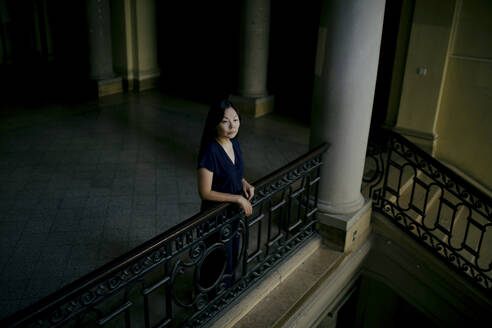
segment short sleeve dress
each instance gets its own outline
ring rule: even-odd
[[[221,145],[217,141],[213,140],[204,151],[198,161],[198,168],[205,168],[213,173],[212,187],[210,188],[214,191],[232,194],[242,194],[242,180],[244,172],[244,166],[241,149],[237,138],[231,139],[235,157],[235,163],[233,163]],[[203,200],[201,206],[202,211],[217,204],[217,202]]]

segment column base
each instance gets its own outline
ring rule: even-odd
[[[147,89],[152,89],[158,86],[159,79],[160,77],[158,76],[154,76],[156,77],[152,77],[138,80],[134,80],[133,83],[134,90],[138,91],[149,90]]]
[[[160,69],[150,69],[145,71],[137,70],[135,71],[131,78],[126,77],[123,81],[124,91],[134,91],[138,92],[158,87],[160,79],[161,74]]]
[[[246,97],[235,95],[230,95],[229,100],[233,102],[238,108],[241,114],[252,116],[256,118],[272,112],[274,108],[274,96],[272,95],[261,97]]]
[[[123,82],[123,89],[126,91],[133,91],[137,92],[152,89],[158,87],[159,81],[159,77],[151,77],[153,78],[141,79],[143,80],[131,79],[124,79]]]
[[[124,92],[123,91],[123,84],[122,79],[121,77],[118,77],[114,78],[105,79],[97,80],[92,80],[91,82],[93,91],[99,98],[105,96],[120,93]]]
[[[400,127],[394,127],[392,130],[400,134],[429,154],[434,155],[435,148],[438,139],[438,135],[434,133],[423,132],[404,128]]]
[[[365,204],[365,200],[363,195],[359,192],[357,198],[352,201],[343,203],[331,203],[324,201],[320,199],[318,201],[318,207],[321,212],[328,213],[332,215],[350,215],[358,211]],[[338,228],[344,228],[343,226]]]
[[[337,251],[349,252],[359,248],[362,243],[366,240],[371,231],[371,225],[372,201],[369,199],[365,199],[362,207],[354,213],[350,214],[333,214],[324,212],[320,209],[317,213],[318,224],[317,225],[317,230],[320,234],[323,240],[323,243],[330,248]]]

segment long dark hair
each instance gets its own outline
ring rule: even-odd
[[[202,134],[199,152],[198,157],[199,162],[205,150],[212,141],[216,138],[217,134],[217,127],[224,117],[224,113],[226,109],[230,107],[235,110],[240,120],[241,120],[240,114],[236,106],[232,102],[227,99],[222,99],[211,104],[206,120],[204,128]]]

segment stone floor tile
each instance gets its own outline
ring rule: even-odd
[[[49,220],[51,219],[45,218],[47,219],[35,220],[29,220],[24,228],[24,232],[29,233],[47,233],[49,232],[54,221],[54,219]]]
[[[122,255],[122,251],[124,251],[128,250],[128,244],[127,240],[115,239],[108,239],[106,242],[102,243],[100,249],[99,258],[110,259],[112,259]]]
[[[58,247],[63,247],[67,246],[72,245],[77,238],[78,232],[79,231],[50,231],[44,243],[46,246],[55,248]]]
[[[15,247],[22,248],[30,249],[34,248],[38,248],[42,247],[46,244],[48,239],[49,233],[43,232],[35,232],[23,231],[22,235],[21,236],[17,241]],[[47,225],[51,225],[48,222]]]
[[[103,230],[103,240],[105,241],[109,241],[113,243],[118,243],[123,245],[128,243],[129,233],[129,226],[125,227],[117,226],[118,227],[113,227],[105,226]]]
[[[41,275],[36,277],[36,279],[31,279],[24,293],[24,298],[36,299],[50,294],[54,292],[61,287],[62,276],[52,275],[47,275],[43,276]]]
[[[130,223],[130,229],[146,229],[149,227],[155,228],[156,221],[156,217],[155,212],[152,212],[148,214],[136,214],[138,215],[132,217],[132,219]]]
[[[178,204],[179,208],[179,221],[182,221],[196,214],[200,211],[200,204],[202,203],[198,200],[194,202],[181,202]]]
[[[76,208],[77,209],[84,208],[87,200],[87,197],[72,197],[69,195],[66,195],[68,196],[64,198],[59,205],[60,210],[61,209],[72,209]],[[67,194],[71,193],[67,192]]]
[[[109,206],[110,198],[111,197],[105,197],[103,196],[90,194],[88,199],[87,200],[85,205],[86,205],[85,209],[98,209],[105,210]]]
[[[25,289],[26,289],[30,282],[30,279],[0,279],[0,290],[2,290],[2,301],[9,300],[20,300],[24,294]]]
[[[0,301],[0,307],[1,309],[0,314],[0,318],[3,318],[9,315],[22,308],[24,308],[23,307],[20,302],[22,301],[18,300],[11,300],[3,299],[1,300]],[[30,302],[29,301],[28,305],[32,303]]]
[[[9,239],[14,240],[18,240],[22,234],[24,230],[24,228],[27,222],[27,220],[23,220],[20,219],[18,220],[1,221],[0,224],[0,230],[3,236],[8,236]]]
[[[105,241],[104,237],[103,239],[103,234],[104,228],[102,224],[99,224],[90,230],[81,230],[76,234],[75,235],[73,241],[75,243],[96,243],[98,244]]]
[[[155,225],[150,225],[148,226],[136,228],[131,228],[129,232],[129,242],[131,243],[135,241],[137,241],[141,242],[146,241],[150,239],[156,235],[156,232]]]
[[[99,231],[103,230],[105,222],[106,217],[105,216],[97,217],[93,215],[88,215],[81,218],[79,224],[79,228],[81,233],[86,231],[88,235],[94,231]]]
[[[9,281],[16,280],[26,280],[31,279],[32,275],[36,268],[37,263],[38,262],[30,258],[28,259],[24,259],[14,258],[13,255],[6,264],[2,273],[0,279]]]

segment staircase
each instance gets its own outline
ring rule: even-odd
[[[373,137],[373,143],[369,145],[362,191],[365,196],[374,199],[374,210],[384,214],[419,242],[425,244],[429,249],[454,268],[489,292],[492,288],[492,200],[466,181],[400,135],[387,131]]]

